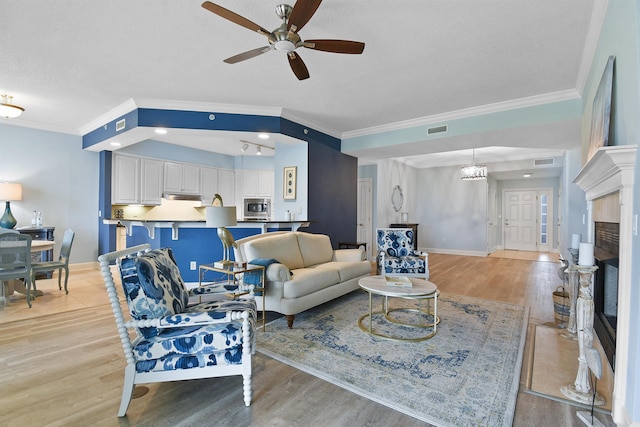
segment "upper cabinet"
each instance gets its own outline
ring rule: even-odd
[[[225,206],[233,206],[235,202],[234,192],[235,194],[235,175],[233,170],[220,169],[204,167],[201,167],[201,192],[203,199],[203,204],[207,206],[211,205],[212,200],[216,193],[222,197]]]
[[[163,183],[163,162],[158,160],[142,158],[140,160],[141,175],[140,186],[140,204],[147,205],[160,205],[161,203]]]
[[[113,158],[112,179],[112,204],[140,204],[140,158],[136,157],[117,155],[114,154]]]
[[[244,197],[259,197],[270,198],[273,196],[274,178],[274,174],[273,170],[243,170],[242,193]]]
[[[163,162],[156,160],[116,154],[113,159],[112,188],[112,204],[129,204],[160,205],[161,203]]]
[[[164,191],[170,193],[200,194],[200,167],[193,165],[168,162],[164,162]]]

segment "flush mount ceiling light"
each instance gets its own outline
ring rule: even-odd
[[[265,140],[270,138],[269,134],[263,133],[259,133],[258,136],[259,139],[263,139]]]
[[[471,165],[463,166],[461,169],[461,180],[475,180],[486,179],[487,175],[487,167],[484,165],[475,165],[475,148],[472,152],[473,159]]]
[[[532,176],[532,173],[524,173],[523,176],[524,178],[528,178]]]
[[[2,102],[0,104],[0,116],[8,118],[15,118],[20,116],[24,112],[24,108],[17,106],[12,104],[13,97],[5,94],[1,94],[0,97],[2,98]]]

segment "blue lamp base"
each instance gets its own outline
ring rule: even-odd
[[[10,201],[6,201],[6,206],[4,214],[0,220],[0,227],[3,228],[8,229],[12,229],[16,226],[17,222],[15,218],[12,214],[10,208]]]

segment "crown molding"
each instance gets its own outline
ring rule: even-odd
[[[375,134],[434,124],[440,124],[455,120],[529,107],[551,103],[572,100],[580,98],[580,94],[574,89],[561,91],[517,99],[475,107],[409,120],[378,126],[352,131],[346,132],[342,134],[342,139],[346,139]]]
[[[582,95],[585,87],[597,48],[598,42],[602,29],[608,8],[609,0],[596,0],[593,7],[591,20],[586,37],[581,61],[576,81],[576,90]]]
[[[132,111],[138,108],[143,108],[165,110],[192,111],[219,113],[271,116],[279,117],[282,113],[282,108],[276,107],[264,107],[233,104],[224,104],[184,101],[155,99],[135,99],[131,98],[118,106],[95,119],[83,126],[79,130],[82,136],[106,124],[111,122]]]

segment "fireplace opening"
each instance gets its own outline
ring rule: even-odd
[[[599,338],[610,365],[614,369],[616,341],[618,289],[619,241],[619,223],[595,222],[595,229],[594,255],[598,269],[595,273],[593,293],[595,311],[594,316],[594,329]]]

